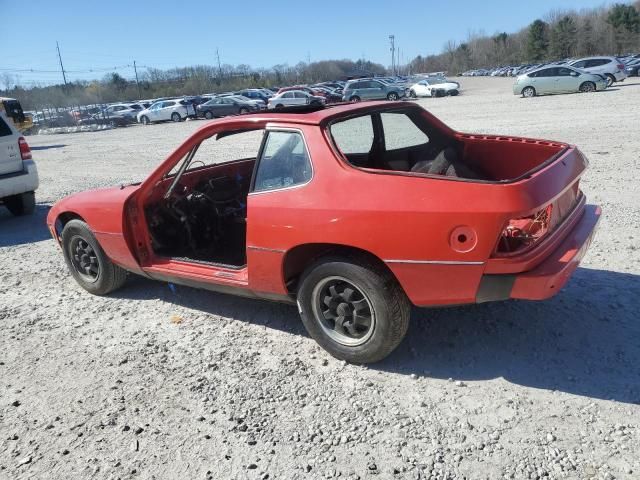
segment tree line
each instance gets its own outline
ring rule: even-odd
[[[640,51],[640,0],[633,3],[621,3],[608,7],[575,11],[554,10],[515,33],[500,32],[493,35],[471,34],[465,42],[448,41],[439,55],[419,55],[406,65],[401,65],[396,72],[407,74],[423,72],[445,71],[452,75],[471,69],[539,62],[582,56],[605,54],[609,55]],[[267,69],[255,69],[248,65],[201,65],[165,70],[150,68],[140,74],[139,82],[126,79],[116,72],[108,74],[101,80],[74,82],[64,85],[22,87],[17,78],[9,74],[0,75],[0,95],[18,98],[26,110],[48,107],[62,107],[176,96],[239,90],[244,88],[281,86],[350,78],[359,75],[378,75],[392,73],[382,65],[364,60],[355,61],[344,59],[307,63],[301,62],[294,66],[276,65]]]
[[[450,41],[444,45],[442,53],[436,55],[416,56],[405,69],[414,72],[446,71],[450,74],[457,74],[470,69],[483,68],[558,60],[567,58],[597,55],[616,55],[640,51],[640,0],[632,4],[619,3],[612,6],[578,11],[572,10],[555,10],[550,12],[542,19],[537,19],[528,26],[515,33],[502,32],[491,36],[480,34],[470,34],[467,40],[461,43]]]

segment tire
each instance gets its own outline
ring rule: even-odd
[[[109,124],[112,128],[117,128],[118,126],[118,124],[116,120],[111,120],[110,119]]]
[[[448,92],[449,96],[457,96],[459,95],[459,91],[457,90],[451,90]]]
[[[399,99],[399,95],[397,93],[393,92],[392,92],[387,95],[387,99],[390,101],[396,101]]]
[[[171,120],[174,122],[178,122],[182,121],[182,119],[179,113],[175,112],[171,114]]]
[[[371,363],[379,361],[386,357],[400,344],[408,329],[411,309],[410,302],[397,282],[390,273],[364,259],[358,263],[337,257],[324,257],[306,270],[302,277],[297,297],[302,321],[310,336],[334,357],[354,363]],[[360,311],[361,325],[348,320],[359,310]],[[340,327],[335,323],[340,320]],[[327,315],[334,318],[327,319]]]
[[[579,90],[580,92],[584,93],[588,93],[596,91],[596,85],[592,82],[584,82],[584,83],[580,85]]]
[[[349,101],[352,102],[356,102],[356,103],[361,101],[361,98],[358,96],[353,96],[351,97],[350,97]]]
[[[275,108],[279,109],[285,107],[281,104],[277,104]]]
[[[526,98],[532,98],[536,96],[536,91],[534,87],[528,86],[529,87],[525,87],[522,91],[522,96]]]
[[[146,115],[143,115],[141,118],[141,123],[144,125],[149,125],[151,123],[149,119]]]
[[[15,195],[4,198],[4,203],[8,210],[15,216],[29,215],[33,213],[36,205],[34,192],[27,192]]]
[[[415,91],[414,90],[410,90],[409,95],[410,97],[415,99],[416,97],[417,99],[417,95]]]
[[[249,112],[250,111],[246,108],[243,107],[239,109],[239,114],[245,114]]]
[[[89,292],[96,295],[105,295],[118,289],[126,282],[127,271],[111,262],[104,252],[86,223],[80,220],[74,219],[67,223],[62,232],[62,247],[65,261],[72,275],[79,285]]]
[[[312,101],[311,103],[310,101],[310,106],[315,107],[321,106],[321,103],[318,101]]]
[[[204,117],[209,120],[213,119],[214,117],[212,112],[211,111],[207,111],[204,113]]]
[[[607,88],[611,87],[616,81],[616,78],[611,74],[606,74],[607,80]]]

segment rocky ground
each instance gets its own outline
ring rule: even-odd
[[[604,216],[591,250],[567,287],[553,299],[542,303],[510,302],[434,310],[415,310],[406,340],[386,361],[367,367],[349,365],[329,357],[306,334],[293,307],[238,298],[132,278],[122,290],[101,299],[78,288],[66,270],[61,253],[47,233],[43,220],[49,205],[68,193],[141,179],[202,121],[29,138],[42,177],[35,216],[14,219],[0,211],[0,478],[244,479],[379,478],[445,479],[640,478],[640,168],[639,109],[640,81],[628,81],[602,93],[521,99],[511,94],[511,79],[460,79],[465,92],[459,97],[419,101],[456,129],[557,139],[578,144],[592,162],[581,184],[590,201],[603,206]]]

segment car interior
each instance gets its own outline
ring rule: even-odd
[[[262,191],[278,189],[307,182],[311,177],[311,165],[301,134],[281,131],[265,131],[261,129],[225,132],[205,140],[195,147],[158,182],[145,203],[145,215],[154,253],[159,256],[179,261],[214,264],[241,269],[246,263],[246,233],[247,197],[250,191]]]
[[[475,181],[506,181],[517,178],[538,167],[566,146],[554,143],[488,135],[454,134],[439,127],[426,112],[411,108],[400,108],[396,110],[384,110],[333,122],[328,129],[331,139],[346,161],[355,167],[394,172],[407,172]]]

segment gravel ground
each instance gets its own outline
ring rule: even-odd
[[[640,81],[628,81],[602,93],[522,99],[511,95],[511,79],[461,79],[465,92],[459,97],[419,101],[454,128],[469,131],[524,135],[578,143],[592,163],[581,184],[591,202],[602,204],[605,215],[591,250],[567,287],[556,298],[540,303],[517,301],[435,310],[415,310],[405,343],[384,362],[368,367],[349,365],[331,358],[305,334],[295,308],[212,293],[132,278],[125,288],[106,298],[93,297],[80,289],[66,271],[60,251],[48,235],[43,221],[49,205],[68,193],[141,179],[202,122],[198,121],[89,133],[29,137],[41,176],[37,213],[30,218],[14,218],[0,211],[0,479],[136,478],[147,479],[305,478],[517,478],[640,478],[640,327],[638,323],[640,276],[639,110]]]

